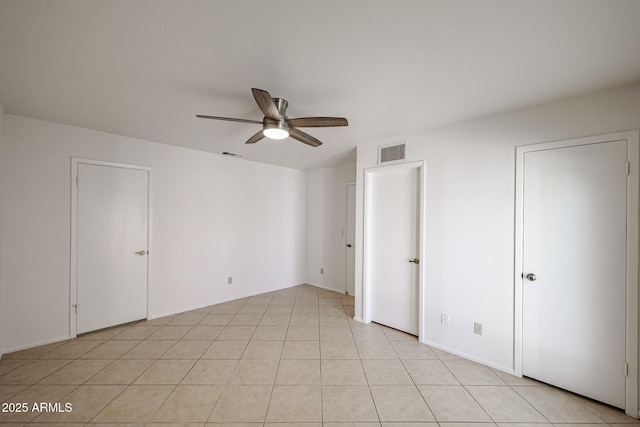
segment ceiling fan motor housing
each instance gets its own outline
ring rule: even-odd
[[[288,102],[285,99],[281,98],[272,98],[280,114],[281,118],[286,118],[286,110],[288,106]]]

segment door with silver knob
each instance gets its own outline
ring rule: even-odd
[[[623,366],[625,359],[625,329],[626,285],[625,274],[627,211],[627,140],[528,151],[523,154],[523,233],[522,330],[522,374],[620,408],[625,408],[625,378]]]
[[[371,293],[371,320],[417,336],[419,332],[419,318],[420,314],[419,297],[420,260],[416,255],[420,253],[419,247],[420,225],[420,169],[415,166],[392,166],[380,168],[381,172],[372,175],[371,190],[371,219],[369,244],[367,248],[370,252],[369,264]]]
[[[77,167],[77,262],[76,307],[72,307],[72,320],[78,334],[147,318],[147,257],[146,247],[148,239],[148,170],[132,168],[79,163]]]

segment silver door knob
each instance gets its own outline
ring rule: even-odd
[[[135,254],[142,256],[146,254],[147,253],[143,250],[135,252]]]
[[[415,259],[409,260],[409,262],[417,264],[419,264],[419,262],[420,262],[418,258],[413,258]]]
[[[535,281],[537,280],[537,276],[535,274],[531,273],[530,273],[526,275],[527,280],[531,281]]]

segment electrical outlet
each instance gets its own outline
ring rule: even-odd
[[[482,323],[476,322],[474,322],[474,334],[481,335],[482,335]]]
[[[228,283],[230,286],[233,282],[233,279],[230,275],[228,278]]]
[[[449,315],[444,313],[441,313],[441,324],[445,326],[449,326]]]

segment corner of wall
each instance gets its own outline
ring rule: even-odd
[[[344,229],[346,225],[346,201],[345,186],[347,182],[355,182],[356,162],[346,162],[330,166],[307,171],[307,196],[306,203],[307,209],[306,280],[315,286],[339,292],[344,292],[346,285],[346,278],[345,261],[342,251],[344,247]]]
[[[2,217],[2,156],[3,138],[4,134],[3,130],[4,116],[4,110],[0,101],[0,221]],[[1,359],[3,354],[2,321],[2,304],[3,298],[0,297],[0,359]],[[0,296],[2,295],[2,288],[1,273],[0,276]],[[0,258],[0,269],[2,264],[2,260]],[[0,229],[1,232],[1,226]]]

